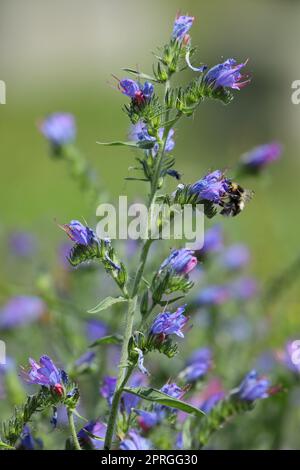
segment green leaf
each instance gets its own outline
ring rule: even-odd
[[[105,310],[115,304],[123,302],[127,302],[127,299],[121,296],[119,297],[111,297],[109,296],[103,300],[96,306],[88,311],[88,313],[93,314],[97,313],[101,311]]]
[[[0,449],[11,450],[15,450],[15,447],[11,446],[0,440]]]
[[[189,414],[192,414],[198,417],[202,418],[206,414],[204,412],[193,406],[187,403],[175,398],[173,398],[166,394],[156,389],[152,388],[138,387],[140,388],[124,388],[124,391],[140,397],[140,398],[163,405],[183,411]]]
[[[159,81],[156,78],[147,74],[141,73],[133,69],[127,68],[123,68],[123,70],[131,74],[138,76],[140,79],[149,80],[157,83]]]
[[[137,148],[144,149],[151,149],[155,146],[155,141],[145,140],[143,141],[123,141],[103,142],[96,142],[97,144],[107,146],[124,146]]]
[[[123,337],[120,335],[111,335],[109,336],[105,336],[101,338],[100,338],[90,345],[89,347],[94,347],[99,345],[110,344],[121,344],[123,340]]]

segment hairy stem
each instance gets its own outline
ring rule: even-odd
[[[131,372],[128,375],[128,371],[133,369],[128,365],[128,345],[132,332],[134,317],[136,306],[136,297],[132,298],[134,299],[129,299],[127,313],[125,321],[125,328],[124,339],[123,343],[122,348],[119,372],[115,391],[110,412],[106,435],[105,437],[104,448],[108,450],[111,448],[115,425],[117,417],[119,405],[123,389],[127,382],[130,376]]]
[[[79,443],[75,427],[74,420],[73,412],[71,409],[67,408],[67,412],[69,424],[70,429],[74,446],[76,450],[82,450]]]

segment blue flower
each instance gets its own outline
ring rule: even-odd
[[[199,199],[203,200],[207,200],[217,204],[219,204],[222,202],[222,198],[225,196],[229,189],[229,181],[219,169],[213,172],[206,175],[206,176],[199,180],[190,187],[190,192],[193,194],[197,194]]]
[[[282,145],[276,142],[272,142],[267,144],[259,146],[241,156],[240,162],[242,166],[250,170],[257,172],[261,170],[273,162],[279,159],[282,153]]]
[[[64,384],[66,376],[65,371],[58,369],[49,356],[44,355],[40,357],[40,362],[38,363],[34,360],[30,358],[29,361],[31,368],[27,371],[22,368],[22,376],[27,383],[33,384],[37,384],[48,387],[55,392],[58,396],[63,396],[64,392]]]
[[[187,382],[194,382],[201,378],[208,372],[211,367],[212,363],[212,354],[210,348],[200,348],[194,352],[187,362],[187,367],[180,373],[180,377]]]
[[[17,447],[18,450],[35,450],[42,449],[43,447],[43,442],[41,439],[37,439],[33,437],[30,429],[28,425],[25,425],[21,434],[21,439],[19,444]]]
[[[212,253],[221,251],[223,249],[224,239],[223,229],[221,225],[216,225],[208,229],[205,233],[204,240],[204,244],[202,250],[203,253]]]
[[[185,391],[175,383],[167,383],[159,390],[162,392],[168,395],[173,398],[179,399],[180,398],[184,395]]]
[[[103,322],[99,320],[95,319],[90,319],[87,321],[86,328],[86,333],[88,341],[92,343],[101,338],[107,335],[108,329],[107,325]]]
[[[46,306],[44,302],[39,297],[31,296],[17,296],[10,299],[4,306],[0,311],[0,329],[10,329],[15,327],[19,327],[27,324],[33,322],[41,317],[46,311]]]
[[[120,447],[121,450],[149,450],[153,447],[150,441],[140,436],[136,430],[132,430],[128,433],[128,437],[121,442]]]
[[[270,382],[267,378],[259,377],[257,372],[254,370],[248,373],[238,388],[234,393],[241,400],[252,402],[258,399],[268,398],[270,394]]]
[[[230,292],[229,288],[225,285],[209,285],[201,290],[197,297],[197,302],[200,306],[204,305],[209,306],[220,305],[224,303],[230,299]]]
[[[105,376],[103,379],[103,383],[100,389],[100,393],[104,399],[105,397],[107,401],[109,406],[111,406],[116,386],[117,380],[117,378],[112,376]]]
[[[76,129],[74,116],[70,114],[66,113],[55,113],[50,115],[42,122],[40,126],[40,130],[45,137],[49,140],[51,144],[57,147],[71,143],[75,140],[76,134]]]
[[[177,274],[185,275],[192,271],[196,267],[197,263],[197,259],[194,255],[194,251],[190,250],[191,249],[181,248],[183,249],[173,250],[169,256],[161,265],[159,271],[160,272],[166,269],[173,271]]]
[[[167,336],[173,334],[183,338],[184,336],[182,330],[188,321],[190,319],[184,315],[184,310],[185,312],[186,305],[178,308],[174,313],[166,312],[162,313],[157,316],[152,325],[150,330],[151,334],[156,335],[160,335]]]
[[[248,264],[250,259],[250,253],[248,247],[242,244],[234,244],[229,247],[222,253],[220,261],[222,265],[226,268],[230,270],[237,270],[242,268]]]
[[[277,357],[281,363],[285,365],[289,370],[299,375],[300,371],[300,342],[299,338],[294,340],[288,341],[285,347],[285,351],[280,351],[277,353]]]
[[[241,277],[232,282],[232,283],[228,285],[228,289],[230,292],[231,297],[232,297],[238,300],[248,300],[256,296],[258,292],[258,286],[257,282],[254,278],[250,277]]]
[[[250,83],[250,79],[246,76],[241,74],[240,71],[247,64],[247,60],[245,63],[237,64],[236,60],[231,58],[232,59],[228,59],[223,63],[219,64],[210,69],[206,74],[204,78],[204,83],[214,89],[217,89],[221,87],[235,89],[239,90],[244,87]]]
[[[79,440],[80,444],[83,448],[101,450],[104,446],[104,440],[106,432],[107,426],[103,422],[93,420],[88,423],[78,432],[77,436]],[[101,439],[95,439],[99,437]],[[94,437],[91,436],[96,436]]]
[[[172,37],[180,41],[184,39],[185,36],[193,25],[194,17],[183,15],[181,16],[177,16],[174,23],[173,28]]]
[[[154,88],[151,82],[145,82],[143,85],[129,78],[126,78],[119,81],[119,85],[118,86],[121,92],[128,97],[131,98],[134,103],[138,105],[144,104],[149,101],[152,97],[154,92]]]
[[[151,152],[152,156],[155,157],[157,156],[159,149],[159,145],[156,141],[156,138],[150,135],[147,128],[147,125],[141,121],[138,121],[136,124],[131,126],[131,130],[129,136],[132,141],[145,143],[149,142],[153,142],[154,144],[152,149],[147,152]],[[171,152],[175,146],[174,136],[175,132],[174,129],[170,129],[166,141],[164,151],[167,153]],[[164,128],[160,128],[158,131],[159,138],[162,139],[164,134]]]
[[[91,246],[95,243],[98,243],[98,240],[93,230],[87,226],[85,226],[77,220],[73,220],[68,224],[59,225],[67,234],[72,241],[79,245],[87,246]]]
[[[82,355],[75,361],[75,365],[78,367],[89,367],[93,362],[95,358],[96,354],[92,351],[88,351]]]
[[[31,257],[34,253],[36,249],[36,240],[32,233],[26,232],[16,231],[11,233],[9,237],[9,245],[11,250],[14,255],[26,258]]]
[[[135,412],[138,416],[137,421],[143,431],[146,432],[160,423],[161,419],[160,414],[155,411],[151,411],[140,410],[136,409]]]
[[[123,407],[127,413],[128,414],[130,414],[133,408],[135,408],[138,404],[140,400],[141,399],[137,396],[129,393],[123,393],[121,400],[121,408]],[[143,386],[147,385],[148,381],[147,377],[143,374],[139,373],[134,373],[136,374],[133,374],[129,382],[129,386],[134,388]]]

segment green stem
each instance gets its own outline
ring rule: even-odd
[[[117,417],[119,405],[124,386],[125,386],[130,376],[133,369],[130,365],[128,368],[128,345],[132,332],[134,317],[136,306],[136,297],[128,300],[128,306],[127,313],[125,321],[125,328],[124,339],[121,354],[120,367],[116,387],[111,407],[104,444],[104,448],[108,451],[111,447],[115,425]]]
[[[134,369],[135,365],[133,364],[129,364],[128,357],[128,346],[132,333],[135,310],[136,310],[137,296],[144,271],[150,247],[153,241],[150,237],[145,242],[143,246],[140,258],[139,266],[134,280],[132,293],[128,301],[128,308],[125,323],[125,332],[121,355],[120,368],[115,391],[110,412],[104,444],[104,449],[109,450],[111,447],[118,413],[120,400],[124,389]],[[155,170],[151,184],[151,190],[148,203],[148,207],[151,213],[152,204],[155,203],[156,194],[159,188],[159,182],[161,171],[161,167],[163,160],[167,139],[172,124],[165,126],[164,134],[161,144],[161,150],[158,155],[157,158]],[[170,86],[169,80],[166,83],[165,94]],[[167,118],[166,121],[168,121],[169,112],[166,113]]]
[[[79,443],[75,427],[74,420],[73,412],[71,409],[67,408],[67,412],[69,424],[70,429],[73,441],[74,446],[76,450],[82,450]]]

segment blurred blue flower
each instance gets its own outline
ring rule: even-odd
[[[93,420],[88,423],[78,432],[77,436],[79,440],[81,446],[84,448],[102,450],[104,446],[104,440],[106,432],[107,425],[99,421]],[[91,434],[96,437],[101,439],[92,438]]]
[[[144,432],[148,431],[160,423],[161,419],[161,418],[160,414],[155,411],[148,411],[136,409],[135,412],[138,416],[137,421],[139,425]]]
[[[103,322],[99,320],[95,319],[88,319],[86,325],[86,333],[88,341],[91,343],[95,342],[96,340],[101,338],[107,335],[108,331],[108,326]]]
[[[123,393],[121,401],[121,407],[125,407],[124,408],[128,415],[129,414],[131,413],[132,409],[133,409],[137,406],[141,399],[137,396],[129,393]],[[132,376],[129,382],[130,387],[135,388],[143,386],[146,386],[148,382],[147,376],[141,373],[137,372],[132,375]]]
[[[210,285],[203,288],[196,298],[197,303],[201,306],[207,305],[208,306],[214,306],[220,305],[226,302],[230,299],[230,291],[226,285]]]
[[[282,153],[282,145],[277,142],[272,142],[267,144],[259,146],[246,153],[241,156],[240,162],[242,166],[248,169],[252,170],[256,172],[261,170],[273,162],[279,159]]]
[[[247,62],[239,64],[238,65],[235,59],[230,58],[224,62],[215,66],[208,70],[204,78],[204,83],[214,89],[221,88],[219,87],[230,88],[240,90],[251,82],[247,75],[242,75],[240,72],[241,69],[246,66]]]
[[[65,145],[71,143],[75,140],[76,136],[76,128],[74,116],[72,114],[64,113],[55,113],[48,116],[40,125],[40,130],[45,137],[49,140],[52,145],[56,146],[60,146]]]
[[[217,224],[205,231],[204,240],[204,244],[202,248],[202,253],[205,253],[203,254],[218,252],[222,250],[224,245],[224,236],[223,229],[221,225]]]
[[[259,377],[258,373],[254,370],[249,372],[244,379],[236,391],[234,392],[238,397],[241,400],[252,402],[258,399],[261,399],[269,397],[270,386],[270,382],[267,378]]]
[[[26,258],[27,257],[31,257],[35,253],[36,247],[36,240],[33,234],[29,232],[21,231],[13,231],[9,236],[9,246],[11,251],[14,255]]]
[[[20,442],[17,447],[18,450],[38,450],[43,448],[43,442],[41,439],[37,439],[33,437],[30,429],[28,425],[24,426],[24,427],[20,437]]]
[[[258,293],[258,286],[257,282],[254,278],[248,277],[243,277],[237,279],[230,284],[228,284],[228,288],[232,297],[238,300],[247,300],[251,299],[257,295]]]
[[[225,249],[220,258],[220,262],[226,269],[231,270],[236,270],[240,269],[244,267],[249,263],[250,257],[250,252],[247,246],[243,244],[234,244]]]
[[[109,406],[111,406],[113,397],[115,391],[117,380],[117,378],[112,376],[104,376],[102,385],[100,388],[100,392],[101,396],[107,400]]]
[[[83,367],[81,366],[88,367],[92,364],[94,360],[96,355],[95,352],[91,351],[88,351],[82,355],[75,361],[75,365],[78,367]]]
[[[173,313],[168,312],[164,312],[158,315],[155,319],[152,325],[150,330],[153,335],[163,335],[167,336],[173,334],[174,334],[182,338],[184,337],[182,330],[188,321],[190,319],[183,314],[187,305],[180,307]]]
[[[300,342],[299,338],[294,340],[288,341],[285,347],[284,351],[279,351],[276,355],[278,360],[284,365],[291,371],[299,375],[300,371]]]
[[[44,314],[46,310],[46,306],[42,299],[38,297],[34,296],[17,296],[12,298],[4,305],[0,311],[0,329],[10,329],[16,327],[22,326],[27,324],[33,322],[38,319]]]
[[[128,437],[121,442],[120,445],[120,449],[123,450],[149,450],[153,447],[150,441],[140,436],[136,430],[132,430],[128,432]]]
[[[180,377],[188,383],[196,381],[204,376],[208,372],[212,365],[212,351],[208,348],[199,348],[193,353],[187,361],[185,369],[180,373]]]

